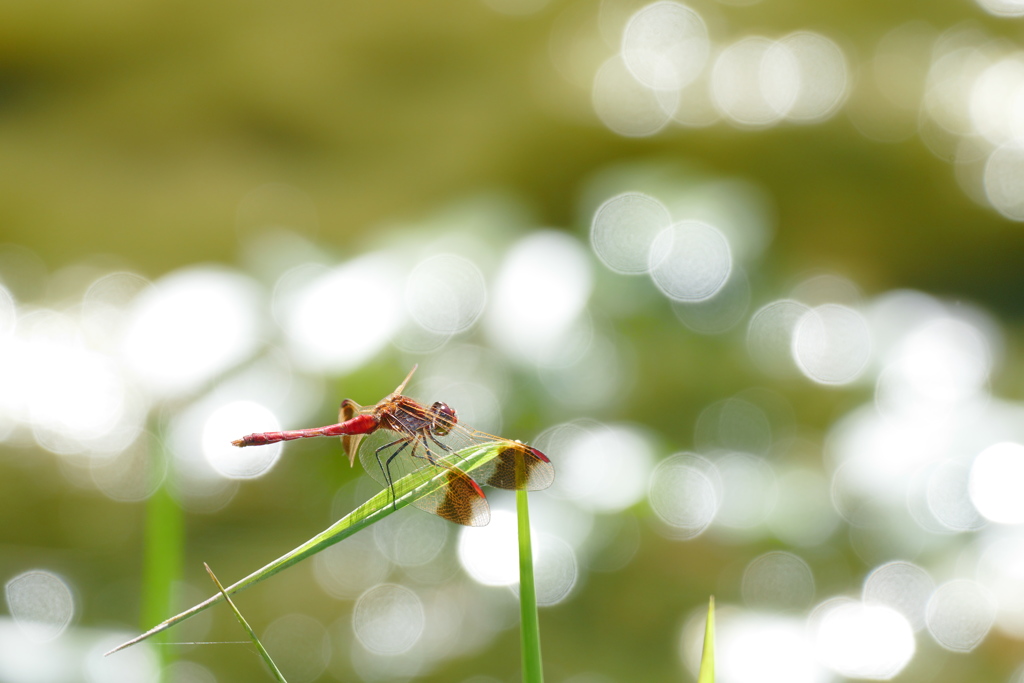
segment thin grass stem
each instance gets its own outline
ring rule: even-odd
[[[224,598],[235,615],[237,619],[259,651],[261,657],[276,680],[280,683],[287,683],[286,679],[280,671],[255,633],[226,592],[224,588],[210,568],[208,564],[204,563],[206,570],[220,593]]]
[[[543,679],[539,626],[533,566],[532,548],[528,504],[528,491],[518,489],[516,493],[518,526],[520,583],[519,589],[521,622],[521,646],[523,677],[524,683],[542,683]]]
[[[715,677],[714,652],[714,596],[711,596],[707,615],[701,662],[697,683],[714,683]]]
[[[184,532],[184,519],[182,510],[163,483],[146,502],[145,516],[142,600],[140,618],[142,626],[159,621],[175,607],[176,585],[182,575]],[[150,467],[166,470],[163,462],[167,455],[158,436],[150,436]],[[170,648],[158,648],[156,651],[161,670],[174,659],[174,651]]]

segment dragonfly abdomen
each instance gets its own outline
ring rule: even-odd
[[[264,445],[297,439],[324,436],[340,436],[371,433],[377,429],[380,424],[378,419],[370,415],[359,415],[351,419],[337,424],[316,428],[297,430],[274,432],[252,433],[232,442],[237,447]]]

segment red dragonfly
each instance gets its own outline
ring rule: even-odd
[[[361,441],[366,435],[388,433],[384,444],[373,448],[364,448],[360,457],[364,467],[378,483],[392,490],[395,481],[413,472],[428,468],[444,473],[445,483],[433,492],[415,501],[416,506],[450,521],[469,526],[485,526],[490,520],[489,506],[478,482],[498,488],[536,490],[547,488],[554,479],[554,468],[547,456],[537,449],[525,444],[471,429],[458,422],[456,411],[443,402],[435,402],[428,408],[402,393],[418,366],[414,366],[403,382],[389,395],[375,405],[364,407],[347,398],[340,404],[339,423],[323,427],[289,431],[254,433],[232,442],[237,447],[263,445],[301,438],[340,435],[343,449],[353,465]],[[498,456],[472,471],[472,476],[451,463],[450,455],[469,446],[494,443],[502,448]]]

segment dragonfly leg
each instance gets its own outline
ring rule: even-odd
[[[388,443],[376,449],[375,454],[375,458],[380,468],[386,484],[391,491],[393,502],[393,507],[397,506],[397,497],[394,489],[393,480],[390,474],[390,466],[392,461],[409,445],[410,438],[404,437]],[[385,464],[380,461],[380,452],[398,443],[405,442],[392,454],[388,458]]]
[[[445,462],[438,457],[424,440],[422,441],[426,455],[421,456],[417,456],[425,459],[433,465],[443,467],[449,470],[457,470],[458,468],[450,463]],[[456,452],[452,448],[440,441],[430,432],[426,430],[425,435],[446,453],[451,454]]]
[[[427,434],[432,441],[443,450],[448,453],[452,453],[453,449],[437,439],[432,433],[428,432]]]
[[[455,452],[453,449],[444,443],[438,440],[435,435],[427,431],[427,436],[439,447],[448,454],[454,454]],[[451,469],[451,465],[442,462],[433,457],[433,452],[428,459],[432,464],[444,466]],[[462,461],[462,458],[458,459]],[[430,452],[428,447],[428,452]]]

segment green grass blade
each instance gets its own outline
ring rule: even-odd
[[[539,624],[533,568],[532,548],[528,504],[528,491],[518,489],[516,493],[518,526],[520,583],[519,588],[521,624],[521,646],[523,677],[524,683],[542,683],[543,677],[540,643]]]
[[[708,609],[701,662],[697,683],[714,683],[715,677],[714,668],[714,596],[711,596]]]
[[[381,520],[394,512],[431,493],[447,483],[448,473],[442,467],[413,473],[394,483],[395,498],[393,502],[390,489],[385,489],[321,533],[225,589],[225,594],[230,595],[250,587],[350,536],[362,529]],[[504,447],[500,442],[467,448],[449,455],[444,461],[457,464],[460,469],[468,472],[481,466],[498,456]],[[122,644],[106,653],[108,655],[144,640],[210,607],[224,599],[224,594],[218,593],[193,607],[162,622],[148,631]]]
[[[224,588],[208,565],[204,563],[207,572],[221,594],[250,638],[257,648],[262,658],[268,667],[275,679],[280,683],[287,683],[285,678],[276,665],[262,644],[253,630],[242,615],[226,592]]]
[[[180,507],[170,494],[165,480],[146,502],[143,562],[142,602],[140,616],[142,625],[153,623],[174,609],[175,585],[181,578],[184,548],[184,516]],[[164,469],[164,461],[167,457],[160,438],[148,434],[150,467],[156,470]],[[156,651],[161,671],[172,661],[174,652],[168,648],[158,648]]]

